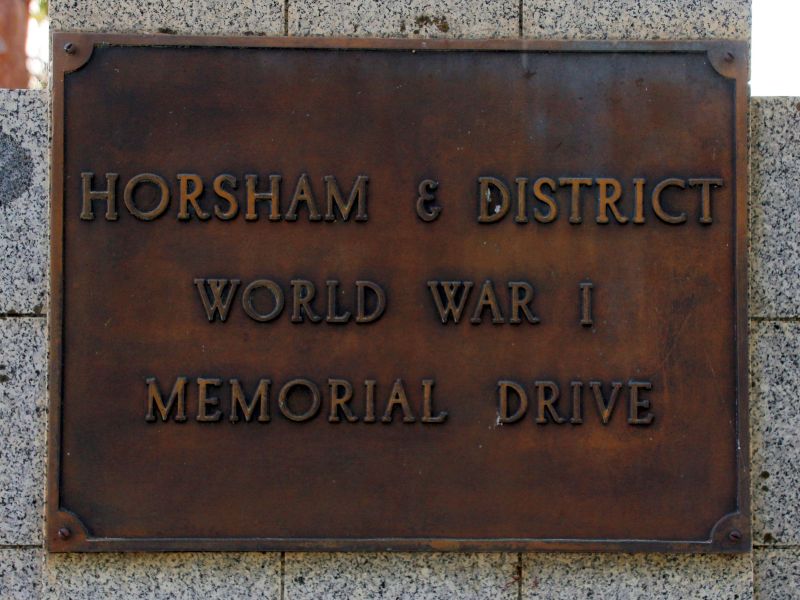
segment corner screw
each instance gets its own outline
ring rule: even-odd
[[[735,58],[733,53],[729,51],[728,53],[727,51],[724,57],[724,60],[729,63],[734,61],[734,57]]]
[[[64,50],[67,54],[71,55],[75,53],[76,49],[73,43],[66,43],[64,46]]]
[[[71,537],[71,533],[70,529],[63,527],[58,530],[58,534],[59,538],[65,540]]]
[[[735,529],[729,533],[729,539],[733,542],[738,542],[742,539],[742,535],[740,531]]]

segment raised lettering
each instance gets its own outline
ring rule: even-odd
[[[531,312],[529,305],[533,299],[533,288],[529,283],[521,281],[512,281],[507,283],[510,289],[511,303],[511,316],[508,323],[515,324],[522,323],[519,314],[520,310],[524,313],[525,317],[530,324],[537,324],[541,320]]]
[[[593,282],[582,282],[579,284],[581,293],[581,316],[580,325],[586,327],[593,327],[592,308],[592,298]]]
[[[633,224],[645,224],[644,207],[644,189],[646,181],[644,178],[634,178],[633,182],[635,190],[634,216],[632,220]]]
[[[258,422],[270,422],[269,405],[269,392],[271,384],[271,380],[267,379],[260,379],[250,402],[247,402],[246,396],[241,383],[236,379],[230,379],[231,391],[231,406],[229,419],[231,423],[236,423],[240,420],[238,413],[240,408],[246,422],[250,422],[254,413],[257,404],[259,407],[259,414],[257,418]]]
[[[363,419],[363,423],[373,423],[376,421],[375,412],[375,391],[376,381],[369,379],[364,381],[365,387],[365,415]]]
[[[82,192],[82,210],[80,215],[80,219],[85,220],[94,220],[93,201],[106,201],[106,211],[105,218],[109,221],[114,221],[118,219],[116,203],[116,185],[119,175],[116,173],[106,173],[106,190],[93,190],[91,186],[93,181],[94,173],[90,172],[81,172]]]
[[[722,178],[692,178],[688,180],[689,186],[694,187],[701,186],[701,215],[698,220],[702,224],[711,224],[713,221],[711,211],[711,186],[720,187],[724,184]]]
[[[427,284],[429,288],[442,323],[446,324],[451,317],[455,324],[459,322],[473,283],[469,281],[464,282],[460,281],[428,281]],[[442,301],[439,290],[440,285],[444,292],[446,304],[446,307]],[[458,301],[456,301],[456,293],[461,291]]]
[[[301,422],[306,421],[316,416],[320,408],[321,402],[320,393],[318,387],[311,381],[307,379],[299,378],[287,382],[281,389],[279,393],[279,408],[282,414],[288,419],[297,422]],[[292,390],[297,387],[304,387],[311,393],[311,404],[305,412],[301,413],[295,413],[289,405],[289,397]]]
[[[260,279],[252,282],[246,287],[243,293],[242,298],[243,309],[248,316],[254,320],[260,322],[268,322],[278,317],[281,313],[284,307],[284,294],[280,287],[273,281],[264,279]],[[266,289],[272,297],[273,307],[268,313],[262,313],[257,311],[253,303],[253,293],[259,289]]]
[[[392,388],[382,420],[383,423],[392,423],[392,414],[395,407],[400,406],[402,410],[404,423],[412,423],[416,420],[411,410],[403,383],[401,379],[397,379]]]
[[[643,415],[639,414],[642,409],[646,410],[650,408],[650,403],[648,399],[640,397],[640,390],[651,390],[652,386],[651,382],[639,381],[632,380],[628,382],[629,390],[629,400],[628,423],[632,425],[648,425],[652,423],[654,419],[654,415],[649,411]]]
[[[310,321],[317,323],[323,318],[316,314],[311,305],[316,293],[314,284],[311,281],[300,279],[290,281],[293,292],[293,309],[291,321],[295,323],[300,323],[304,321],[304,312]]]
[[[549,223],[555,220],[558,215],[558,206],[554,198],[544,192],[543,187],[546,186],[550,188],[551,193],[555,192],[557,183],[552,179],[545,177],[541,177],[534,182],[533,189],[534,197],[539,201],[547,205],[549,210],[545,213],[541,212],[538,207],[534,207],[534,217],[537,222],[542,223]]]
[[[537,395],[537,411],[536,424],[546,424],[548,420],[546,413],[554,423],[562,424],[567,420],[559,414],[555,403],[559,400],[560,394],[558,386],[554,381],[535,381],[534,385]]]
[[[593,183],[591,178],[570,177],[563,177],[559,179],[559,184],[563,186],[567,185],[571,185],[571,198],[569,222],[572,224],[578,224],[582,223],[582,208],[580,194],[580,190],[581,186],[589,186]]]
[[[385,310],[387,301],[385,291],[376,283],[364,280],[360,280],[355,282],[357,290],[356,297],[356,317],[355,322],[359,324],[364,324],[373,322],[380,318]],[[375,306],[370,314],[367,313],[367,305],[366,290],[371,290],[375,298]]]
[[[622,187],[618,180],[611,178],[596,178],[596,182],[598,186],[598,213],[595,220],[599,224],[607,224],[609,221],[608,212],[609,208],[617,222],[623,224],[628,222],[628,218],[620,213],[616,205],[620,199],[622,194]],[[608,191],[611,187],[611,192]]]
[[[523,387],[515,382],[507,380],[500,380],[498,383],[498,413],[497,422],[500,424],[507,424],[514,423],[522,419],[525,415],[528,409],[528,397]],[[509,391],[516,395],[518,399],[517,409],[513,413],[509,414]]]
[[[612,389],[608,400],[605,399],[602,388],[602,382],[598,381],[590,381],[589,385],[593,393],[598,412],[604,425],[608,424],[613,411],[615,407],[618,396],[623,384],[620,382],[612,382]]]
[[[189,210],[190,205],[199,219],[204,220],[209,219],[211,215],[200,207],[197,200],[199,196],[203,193],[203,183],[201,178],[195,174],[178,174],[177,178],[179,182],[179,212],[177,218],[184,221],[192,219]]]
[[[246,195],[247,208],[245,216],[245,220],[252,221],[257,220],[259,216],[257,211],[256,202],[266,201],[270,203],[270,212],[268,218],[271,221],[281,221],[280,204],[280,188],[281,176],[276,174],[269,175],[270,192],[257,192],[258,176],[254,174],[245,175]]]
[[[491,280],[486,280],[482,285],[479,298],[474,310],[473,315],[470,321],[473,324],[480,324],[482,321],[482,314],[487,307],[490,308],[492,316],[492,323],[497,324],[501,324],[505,322],[498,304],[493,284]]]
[[[498,179],[493,177],[479,177],[479,212],[478,223],[492,223],[500,220],[505,216],[509,209],[510,201],[510,196],[509,191],[505,183]],[[496,210],[490,211],[490,207],[497,202],[493,198],[491,188],[497,189],[500,194],[500,204],[496,206]]]
[[[330,387],[331,396],[330,411],[328,421],[333,423],[341,420],[339,414],[341,410],[347,421],[352,423],[358,421],[358,417],[354,414],[348,403],[352,400],[353,394],[353,386],[349,381],[342,379],[331,379],[327,379]]]
[[[524,224],[529,222],[527,215],[527,188],[528,178],[522,177],[518,177],[514,180],[517,184],[517,214],[514,220],[515,222]]]
[[[224,188],[228,186],[233,190],[237,189],[238,185],[238,181],[233,175],[227,174],[221,174],[213,179],[213,190],[217,196],[228,204],[228,209],[223,212],[217,204],[214,205],[214,214],[221,220],[229,220],[234,218],[239,212],[238,201],[231,191]]]
[[[217,315],[222,322],[227,321],[228,314],[237,289],[240,283],[239,279],[205,279],[199,278],[193,280],[197,288],[209,322],[213,322]],[[206,285],[211,291],[212,297],[209,298]],[[223,293],[226,288],[228,289],[227,294],[223,298]]]
[[[570,419],[570,424],[583,424],[583,404],[582,397],[583,383],[580,381],[571,381],[570,384],[572,395],[572,407]]]
[[[335,207],[341,216],[343,221],[347,221],[354,205],[357,206],[355,221],[368,221],[366,205],[367,197],[366,188],[367,190],[368,177],[364,175],[359,175],[354,182],[346,203],[344,202],[341,191],[334,176],[328,174],[323,178],[326,186],[327,206],[327,211],[325,217],[326,221],[336,221]]]
[[[335,280],[328,280],[326,283],[328,295],[328,309],[326,318],[326,322],[331,323],[345,323],[349,321],[351,317],[351,312],[345,311],[342,315],[337,314],[338,296],[338,291],[339,281]]]
[[[439,412],[436,416],[433,416],[433,387],[436,381],[427,379],[422,381],[423,393],[423,415],[421,419],[422,423],[443,423],[446,419],[448,415],[448,412],[444,411]]]
[[[170,200],[170,194],[168,186],[165,180],[158,175],[151,173],[142,173],[130,179],[124,189],[123,196],[124,202],[130,213],[137,218],[144,221],[150,221],[155,219],[162,215],[168,208]],[[156,207],[150,210],[140,210],[137,206],[134,200],[134,192],[140,184],[151,184],[156,186],[160,195],[158,203]]]
[[[219,398],[215,396],[208,396],[208,387],[219,387],[221,384],[221,380],[217,378],[198,378],[197,383],[199,388],[198,399],[198,411],[196,417],[197,422],[215,422],[220,420],[222,416],[222,412],[218,409],[219,402]],[[208,412],[209,407],[213,408],[213,412]]]
[[[431,222],[438,218],[442,210],[441,206],[428,206],[428,203],[435,201],[434,191],[438,188],[438,182],[430,179],[423,179],[418,186],[418,198],[416,204],[416,211],[419,218],[425,222]]]
[[[662,181],[657,184],[652,193],[651,201],[655,214],[663,221],[670,224],[680,224],[686,222],[687,218],[687,214],[682,212],[677,215],[673,215],[667,212],[662,206],[661,197],[662,192],[668,187],[672,186],[681,188],[685,188],[685,183],[682,179],[674,178],[670,178]]]
[[[309,178],[306,173],[302,173],[298,181],[288,210],[284,218],[288,221],[297,221],[297,211],[300,203],[304,202],[309,212],[309,221],[321,221],[322,217],[317,206]]]
[[[162,395],[158,385],[157,378],[153,377],[146,378],[147,394],[147,410],[145,418],[146,422],[154,422],[158,419],[155,414],[155,408],[157,408],[162,421],[167,421],[170,413],[174,407],[175,411],[174,421],[179,422],[184,422],[187,420],[185,406],[187,377],[178,377],[176,380],[167,403],[164,404]]]

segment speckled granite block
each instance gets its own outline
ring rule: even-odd
[[[519,5],[517,0],[448,0],[444,2],[436,2],[429,0],[405,0],[388,2],[383,0],[354,0],[347,2],[332,0],[288,0],[288,30],[290,35],[319,35],[415,37],[515,37],[519,34]]]
[[[750,314],[754,316],[773,317],[800,316],[800,98],[783,97],[753,98],[751,104],[751,148],[750,293]]]
[[[469,554],[447,553],[402,554],[372,553],[287,553],[285,560],[285,587],[287,599],[296,600],[340,599],[365,600],[381,599],[404,600],[459,598],[500,600],[517,598],[517,576],[518,560],[516,554]]]
[[[50,0],[49,11],[51,31],[87,31],[224,35],[246,34],[267,35],[282,35],[284,31],[284,0],[139,0]]]
[[[0,597],[4,600],[33,600],[40,598],[41,578],[41,568],[43,551],[38,548],[9,548],[0,550]]]
[[[0,314],[17,313],[41,313],[45,305],[47,293],[49,214],[48,194],[49,150],[48,98],[46,92],[31,90],[13,90],[1,89],[0,94],[0,257]]]
[[[763,322],[751,324],[751,465],[754,544],[800,544],[800,412],[797,407],[800,384],[800,323]]]
[[[594,598],[633,599],[684,599],[745,600],[753,598],[752,587],[753,579],[751,555],[587,554],[527,554],[523,556],[522,600],[580,600]]]
[[[45,428],[47,406],[46,385],[47,354],[46,345],[46,319],[26,318],[0,318],[0,439],[2,443],[0,450],[0,544],[39,544],[42,539],[42,521],[45,455]]]
[[[750,0],[574,0],[523,0],[523,35],[528,38],[557,39],[749,39],[751,23]]]
[[[101,554],[49,554],[44,565],[43,599],[52,600],[93,600],[146,598],[150,600],[188,600],[193,599],[212,600],[257,599],[280,599],[280,553],[133,553],[129,554],[105,553]]]
[[[755,579],[754,584],[757,600],[795,600],[800,597],[800,548],[792,548],[790,549],[772,549],[768,550],[756,549],[754,553]]]

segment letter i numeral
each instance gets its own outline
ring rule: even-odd
[[[580,325],[584,327],[593,327],[594,324],[592,316],[592,291],[594,286],[591,281],[580,282]]]

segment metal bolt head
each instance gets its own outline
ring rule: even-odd
[[[735,529],[729,533],[729,539],[733,542],[737,542],[741,540],[742,539],[742,535],[740,531]]]
[[[71,536],[71,532],[69,528],[63,527],[58,530],[58,534],[59,538],[66,540],[67,539]]]
[[[76,52],[76,49],[73,43],[68,42],[64,45],[64,49],[65,53],[72,55]]]
[[[733,62],[735,58],[733,53],[729,51],[728,53],[727,51],[723,59],[727,62]]]

